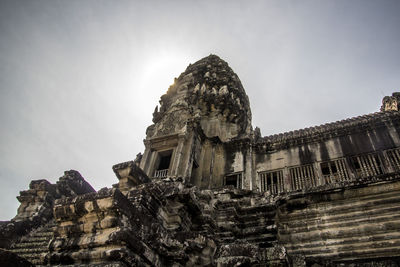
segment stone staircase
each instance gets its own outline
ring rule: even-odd
[[[217,259],[219,266],[230,266],[236,262],[245,262],[252,266],[268,266],[272,264],[275,266],[285,266],[285,259],[275,255],[274,252],[279,247],[277,239],[277,229],[275,221],[276,217],[276,208],[273,202],[266,200],[257,201],[256,205],[251,203],[251,197],[245,196],[235,196],[231,199],[226,199],[218,201],[215,206],[215,219],[217,227],[215,237],[216,240],[223,249],[219,253],[219,259]],[[227,257],[228,253],[232,256]]]
[[[276,235],[275,214],[275,209],[273,205],[269,205],[266,203],[261,204],[263,205],[257,206],[244,206],[238,210],[239,228],[241,229],[240,234],[240,238],[245,240],[250,243],[255,244],[263,248],[271,247],[275,244],[277,239]]]
[[[350,190],[346,192],[332,193],[319,199],[308,197],[299,198],[289,202],[290,205],[302,202],[307,204],[302,208],[293,210],[289,209],[282,209],[279,213],[279,232],[280,240],[291,254],[300,254],[311,260],[316,259],[329,259],[333,262],[345,264],[351,262],[369,259],[373,261],[377,259],[392,258],[400,253],[400,196],[399,191],[400,183],[380,187],[374,186]]]
[[[229,243],[241,241],[245,241],[262,247],[271,247],[276,240],[275,210],[274,206],[268,203],[262,203],[261,205],[251,206],[247,198],[242,200],[230,200],[217,203],[216,208],[216,222],[220,230],[216,234],[217,240],[222,243]]]
[[[23,237],[17,242],[13,244],[9,250],[15,253],[19,256],[24,258],[30,262],[35,265],[39,265],[43,264],[43,260],[44,256],[48,251],[48,242],[52,239],[53,235],[53,229],[56,225],[54,219],[46,224],[40,227],[33,230],[27,235]]]

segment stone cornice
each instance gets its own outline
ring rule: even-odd
[[[257,141],[254,145],[257,151],[263,152],[280,149],[283,149],[304,144],[324,141],[329,139],[354,133],[369,131],[387,125],[396,125],[400,124],[400,112],[396,111],[387,111],[383,112],[378,112],[329,123],[318,126],[282,133],[264,137]]]

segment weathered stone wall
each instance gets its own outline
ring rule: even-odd
[[[50,252],[47,257],[48,264],[74,264],[95,263],[112,264],[121,263],[127,266],[170,266],[174,264],[196,266],[206,266],[213,262],[216,246],[212,238],[211,227],[207,226],[207,218],[202,215],[200,203],[195,195],[199,193],[196,188],[187,188],[181,183],[156,181],[134,187],[125,196],[117,189],[103,189],[98,192],[76,197],[57,200],[54,209],[54,214],[57,224],[55,235],[49,246]]]
[[[321,163],[341,160],[341,169],[345,173],[346,180],[352,180],[364,174],[357,173],[351,161],[352,156],[364,156],[369,154],[378,155],[383,173],[389,173],[397,171],[397,163],[393,162],[388,158],[387,151],[400,147],[400,117],[398,113],[389,112],[372,114],[365,118],[361,117],[348,124],[347,126],[335,127],[339,122],[329,128],[329,126],[320,131],[313,130],[283,135],[280,138],[275,136],[264,138],[264,142],[258,143],[255,147],[255,166],[254,168],[257,173],[275,171],[282,171],[284,177],[285,191],[295,190],[292,185],[293,181],[291,175],[290,168],[298,167],[300,171],[307,172],[301,168],[308,165],[313,169],[314,174],[310,175],[306,173],[299,175],[308,178],[313,176],[315,180],[315,186],[323,185],[327,183],[321,168]],[[261,184],[260,175],[256,175],[256,184],[251,188],[254,190],[261,190]],[[365,168],[373,168],[369,166],[376,163],[365,162]]]
[[[278,228],[278,240],[285,247],[288,254],[293,258],[300,258],[309,263],[317,262],[322,265],[330,264],[335,265],[352,263],[356,266],[366,263],[378,262],[375,266],[392,266],[384,263],[378,264],[381,259],[388,259],[391,263],[400,261],[400,237],[399,233],[400,227],[400,189],[399,174],[390,177],[389,181],[325,191],[296,194],[282,200],[282,204],[279,205],[277,216]]]
[[[28,190],[22,191],[20,192],[20,196],[17,197],[21,204],[15,217],[10,222],[4,222],[0,227],[0,247],[7,248],[14,242],[18,240],[23,236],[27,234],[32,230],[52,220],[53,216],[53,207],[55,199],[83,194],[90,192],[94,192],[94,190],[83,178],[76,170],[64,171],[64,176],[60,177],[58,182],[56,184],[52,184],[45,180],[37,180],[31,181]]]
[[[54,235],[48,246],[49,251],[41,256],[43,263],[51,265],[98,266],[259,266],[307,266],[315,263],[334,266],[351,263],[359,267],[372,262],[378,266],[388,266],[400,256],[400,218],[397,212],[400,206],[400,174],[395,174],[353,181],[345,186],[332,188],[316,188],[306,191],[285,193],[277,195],[227,187],[219,190],[200,190],[184,183],[158,179],[133,186],[123,194],[116,188],[56,200],[53,209],[55,222]]]
[[[145,266],[154,261],[153,264],[157,266],[157,258],[152,251],[143,244],[137,236],[138,223],[144,223],[136,220],[135,208],[121,192],[117,189],[103,189],[96,193],[93,193],[73,198],[66,198],[55,201],[54,214],[57,224],[55,238],[51,241],[49,246],[50,252],[47,257],[48,264],[67,264],[101,262],[121,262],[130,266],[141,263]]]

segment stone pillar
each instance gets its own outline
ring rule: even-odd
[[[245,152],[244,151],[245,157],[244,162],[245,160],[244,169],[244,178],[243,189],[247,189],[252,190],[257,188],[256,183],[256,179],[254,173],[254,169],[252,165],[253,160],[252,157],[252,149],[251,145],[246,146],[248,147],[241,147],[242,152],[244,148]]]
[[[184,154],[183,151],[186,139],[186,135],[184,134],[182,134],[178,136],[178,144],[173,153],[172,158],[173,161],[170,168],[170,175],[167,176],[176,177],[174,178],[182,176],[182,178],[184,174],[179,172],[180,163],[185,161],[182,158]]]
[[[145,150],[142,159],[140,163],[140,167],[147,175],[151,177],[150,173],[149,175],[149,170],[150,166],[149,163],[151,154],[150,143],[148,140],[144,140]]]
[[[292,190],[292,186],[290,177],[289,170],[287,166],[286,166],[282,169],[282,173],[284,178],[284,188],[285,192],[290,192]]]
[[[196,137],[193,131],[188,134],[188,136],[186,140],[186,144],[183,151],[184,157],[183,162],[182,160],[180,164],[181,166],[181,171],[185,181],[190,181],[191,174],[193,166],[193,161],[194,161],[196,157],[197,143]]]
[[[322,174],[322,171],[319,165],[322,162],[314,162],[312,165],[313,168],[315,172],[316,179],[318,183],[318,185],[324,185],[325,183],[325,181]]]

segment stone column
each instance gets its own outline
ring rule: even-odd
[[[244,174],[244,178],[243,189],[248,189],[252,190],[257,188],[256,183],[255,175],[252,174],[254,174],[254,170],[252,164],[253,161],[252,156],[252,149],[251,145],[246,146],[248,147],[241,146],[243,147],[240,149],[245,149],[245,155]]]
[[[150,143],[148,140],[144,140],[145,150],[142,158],[140,163],[140,167],[147,175],[151,177],[151,176],[149,173],[149,169],[150,165],[149,164],[151,153]]]
[[[173,161],[170,168],[170,175],[168,176],[174,177],[183,176],[183,173],[179,173],[179,169],[178,169],[182,160],[183,152],[184,145],[186,140],[186,135],[184,134],[182,134],[178,136],[178,144],[176,148],[175,148],[172,157],[173,155]]]

